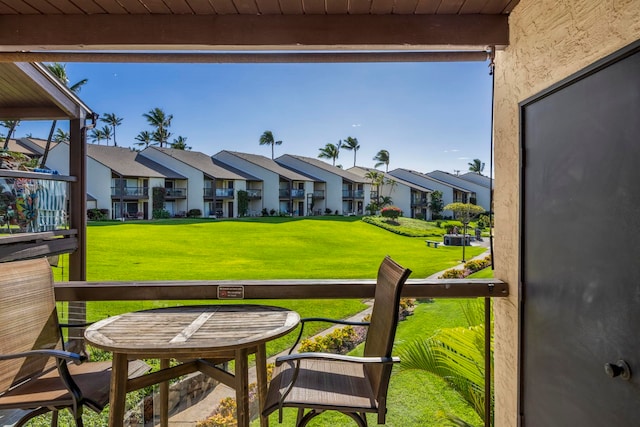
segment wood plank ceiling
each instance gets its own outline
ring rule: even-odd
[[[519,0],[0,0],[0,52],[82,51],[163,51],[312,50],[477,50],[490,46],[503,47],[508,44],[508,15]]]

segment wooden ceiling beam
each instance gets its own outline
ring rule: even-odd
[[[0,16],[0,51],[78,50],[283,50],[348,49],[426,49],[436,46],[440,48],[472,47],[479,48],[494,46],[501,48],[508,45],[508,16],[503,15],[255,15],[147,15],[24,15]]]

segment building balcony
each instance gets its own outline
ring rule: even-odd
[[[303,189],[292,189],[291,192],[291,197],[295,199],[304,199],[305,197],[305,190]]]
[[[279,198],[282,199],[286,199],[290,198],[291,194],[291,190],[289,189],[280,189],[279,192]]]
[[[417,197],[419,198],[413,198],[411,202],[411,206],[414,207],[423,207],[428,205],[428,201],[427,198],[421,198]]]
[[[233,188],[216,188],[216,189],[215,193],[217,198],[234,198],[234,196],[235,192]]]
[[[128,186],[124,187],[111,187],[111,194],[112,198],[117,199],[148,199],[149,195],[149,191],[148,187],[137,187]]]
[[[187,196],[187,188],[165,188],[165,199],[171,200],[176,199],[185,199]]]
[[[364,199],[364,190],[344,190],[342,191],[343,195],[342,194],[343,199]]]
[[[246,189],[247,194],[249,199],[260,199],[261,197],[261,190],[259,189]]]
[[[323,190],[314,190],[312,194],[313,199],[324,199],[325,197],[325,191]]]

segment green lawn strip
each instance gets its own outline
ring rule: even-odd
[[[181,223],[150,222],[142,223],[113,223],[109,226],[88,227],[88,280],[215,280],[312,278],[374,278],[379,264],[386,254],[413,271],[412,277],[424,277],[456,265],[461,255],[461,247],[427,248],[423,239],[400,236],[358,220],[347,221],[339,217],[321,217],[322,219],[304,219],[277,218],[278,222],[271,218],[266,222],[255,219],[227,221],[196,221]],[[468,257],[480,254],[485,249],[478,247],[467,247]]]
[[[494,271],[491,267],[487,267],[472,274],[466,277],[471,278],[494,278]]]
[[[394,368],[388,395],[388,410],[386,426],[400,427],[411,426],[435,426],[442,425],[442,419],[447,414],[453,414],[474,425],[481,425],[481,421],[470,406],[441,379],[427,372],[416,370],[404,371]],[[452,299],[439,299],[432,302],[424,302],[417,304],[413,315],[400,322],[396,335],[396,347],[414,339],[430,337],[437,329],[466,325],[460,303],[464,300]],[[310,427],[353,427],[353,421],[342,415],[334,413],[326,413],[309,424]],[[283,425],[295,425],[296,409],[287,409],[284,413]],[[277,425],[277,412],[270,417],[270,425]],[[361,345],[350,354],[361,355],[363,346]],[[369,423],[376,426],[376,418],[369,414]],[[258,426],[260,422],[254,421],[251,426]]]
[[[401,264],[413,270],[412,278],[422,278],[457,265],[461,256],[461,247],[427,248],[423,238],[412,238],[394,234],[351,217],[287,218],[276,217],[221,221],[217,220],[178,220],[99,223],[88,227],[88,281],[203,280],[245,280],[336,278],[374,278],[381,260],[388,254]],[[430,425],[412,421],[414,417],[426,410],[425,420],[433,418],[443,405],[430,409],[414,403],[409,399],[424,399],[424,405],[431,405],[433,400],[424,392],[427,375],[396,372],[392,380],[391,397],[396,390],[402,401],[390,404],[390,411],[400,411],[393,425]],[[434,329],[456,325],[455,305],[444,299],[433,303],[419,304],[415,315],[400,324],[396,342],[432,333]],[[296,310],[303,318],[316,316],[343,318],[362,310],[364,304],[357,300],[246,300],[240,302],[277,305]],[[200,303],[238,303],[238,301],[120,301],[116,302],[89,302],[87,306],[88,318],[94,320],[124,312],[181,304],[186,305]],[[267,354],[274,354],[289,347],[295,338],[295,332],[267,345]],[[68,260],[63,256],[54,272],[55,280],[65,280],[68,275]],[[467,246],[466,253],[469,258],[483,252],[484,248]],[[309,336],[324,327],[321,323],[308,331]],[[461,410],[451,411],[462,417],[465,410],[464,404]],[[402,390],[416,390],[410,398]]]

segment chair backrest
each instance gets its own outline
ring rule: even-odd
[[[402,287],[412,271],[404,268],[387,256],[379,267],[375,292],[375,298],[364,350],[364,356],[391,357],[399,313],[400,298]],[[380,400],[384,401],[392,368],[391,364],[385,365],[367,365],[366,368],[373,390]]]
[[[41,259],[0,263],[0,354],[13,354],[35,349],[62,349],[62,341],[59,328],[53,286],[52,270],[46,258]],[[55,361],[52,357],[33,357],[0,361],[0,393],[5,392],[12,385],[33,377],[55,366]]]

